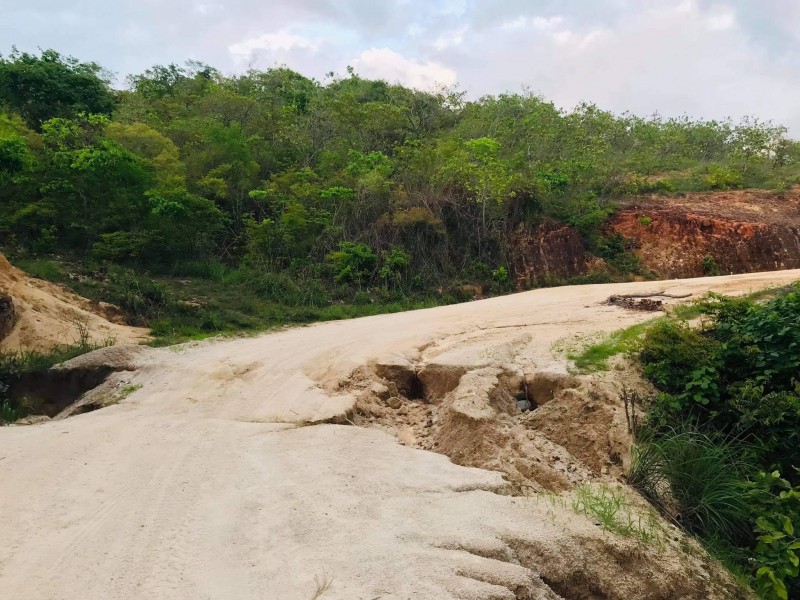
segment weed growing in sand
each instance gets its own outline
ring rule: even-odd
[[[333,583],[334,578],[324,575],[321,578],[318,574],[315,577],[316,590],[310,598],[310,600],[316,600],[320,598],[329,590]]]
[[[658,317],[614,332],[605,339],[597,343],[589,345],[579,351],[568,351],[568,358],[574,362],[575,372],[583,374],[607,369],[609,359],[616,355],[631,351],[635,346],[641,336],[657,321],[664,317]]]
[[[664,544],[664,532],[659,524],[657,514],[651,510],[642,511],[634,507],[620,489],[615,489],[603,484],[599,486],[593,486],[589,484],[583,484],[576,489],[575,496],[572,503],[573,510],[595,520],[604,531],[608,531],[624,537],[634,537],[644,543],[661,548]]]
[[[117,391],[107,404],[110,405],[119,403],[131,394],[138,390],[142,388],[142,384],[133,384],[122,387],[118,392]]]
[[[132,393],[142,388],[142,384],[134,384],[132,385],[124,386],[121,390],[122,399],[126,397]]]
[[[0,423],[12,423],[19,419],[19,411],[12,406],[6,398],[0,405]]]

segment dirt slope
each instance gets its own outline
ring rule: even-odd
[[[785,192],[775,193],[764,190],[747,190],[709,193],[691,193],[681,197],[652,197],[635,199],[624,203],[609,224],[609,230],[624,235],[647,267],[663,277],[691,277],[704,275],[703,258],[712,258],[720,274],[800,268],[800,187]]]
[[[661,278],[701,277],[705,274],[730,274],[800,268],[800,186],[781,192],[757,189],[713,192],[693,192],[678,196],[655,195],[621,199],[616,202],[618,209],[604,227],[607,235],[621,234],[625,239],[627,248],[640,257],[644,267]],[[534,226],[521,225],[509,237],[507,250],[510,268],[520,290],[537,285],[545,285],[602,270],[603,261],[589,252],[577,231],[568,225],[545,222]]]
[[[562,340],[610,331],[652,316],[600,304],[609,294],[657,290],[741,292],[799,279],[800,270],[719,278],[545,289],[467,304],[318,325],[251,338],[190,344],[175,348],[100,351],[74,360],[83,365],[114,363],[129,370],[113,374],[96,394],[136,384],[142,387],[112,407],[34,426],[0,428],[0,597],[14,599],[289,599],[385,599],[736,598],[725,575],[664,524],[660,546],[602,532],[591,520],[573,513],[570,497],[524,493],[523,481],[535,489],[567,490],[580,481],[604,479],[616,460],[608,452],[625,437],[612,396],[566,379]],[[524,388],[541,407],[527,415],[514,414],[512,391]],[[519,447],[544,459],[539,468],[520,460]],[[411,418],[423,410],[427,421]]]
[[[119,320],[115,315],[114,307],[91,302],[57,285],[30,277],[10,264],[4,256],[0,253],[0,298],[10,298],[13,306],[13,316],[4,320],[9,326],[6,331],[0,321],[0,346],[0,351],[29,350],[46,350],[61,344],[72,344],[81,340],[81,329],[87,333],[90,341],[100,343],[110,340],[120,343],[134,343],[143,341],[149,338],[147,329],[131,327],[109,319]]]

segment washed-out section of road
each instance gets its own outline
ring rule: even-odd
[[[125,384],[135,391],[107,408],[32,426],[0,428],[0,597],[15,599],[367,599],[727,598],[732,594],[728,576],[676,530],[663,522],[655,544],[611,534],[572,510],[569,490],[579,482],[613,479],[598,453],[606,438],[582,443],[581,426],[601,419],[605,430],[618,426],[620,417],[608,396],[584,399],[572,413],[567,401],[591,393],[585,383],[570,381],[558,342],[613,331],[653,316],[602,304],[610,295],[664,290],[672,294],[739,293],[800,280],[800,270],[713,278],[545,289],[460,305],[303,327],[257,337],[195,343],[176,347],[104,350],[75,359],[82,368],[113,362],[117,370],[93,393],[95,400]],[[517,394],[544,398],[531,413],[518,414]],[[527,455],[543,459],[539,466],[523,461]],[[497,440],[495,455],[484,439]]]

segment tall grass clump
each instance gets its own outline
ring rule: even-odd
[[[654,504],[691,532],[708,539],[718,538],[736,540],[747,534],[750,517],[746,500],[744,482],[750,466],[742,460],[742,447],[738,442],[714,437],[699,431],[689,429],[681,431],[672,429],[649,442],[635,448],[628,481]]]

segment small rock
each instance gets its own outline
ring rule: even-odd
[[[369,387],[369,391],[376,396],[384,400],[388,399],[392,395],[390,391],[389,387],[379,382],[373,382]]]
[[[402,399],[397,396],[392,396],[394,397],[389,398],[387,402],[390,407],[394,409],[399,409],[402,405],[403,404]]]

